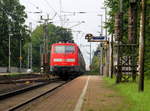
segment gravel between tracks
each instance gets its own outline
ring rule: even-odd
[[[0,94],[8,93],[8,92],[16,90],[30,86],[36,84],[34,83],[17,83],[15,84],[0,84]]]
[[[55,77],[50,77],[52,78],[47,79],[47,78],[42,75],[35,74],[33,75],[34,74],[31,75],[27,74],[29,75],[24,75],[17,77],[19,76],[13,77],[6,77],[9,75],[1,76],[0,77],[0,95],[5,93],[9,93],[9,92],[24,88],[29,87],[27,86],[32,86],[38,83],[43,82],[48,82],[49,80],[49,79],[56,79],[54,78],[58,79]]]

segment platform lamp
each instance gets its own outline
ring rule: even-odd
[[[10,73],[11,71],[11,35],[12,37],[11,29],[11,25],[10,24],[12,20],[11,16],[8,16],[9,21],[10,23],[8,25],[8,29],[9,35],[8,33],[9,39],[9,47],[8,45],[9,49],[8,56],[9,54],[8,59],[8,71],[6,71]]]

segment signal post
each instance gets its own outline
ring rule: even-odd
[[[101,35],[99,36],[93,36],[93,35],[89,33],[90,34],[86,34],[85,39],[87,39],[89,43],[90,42],[100,42],[101,43],[100,47],[101,45],[101,49],[100,62],[101,62],[100,67],[100,74],[103,75],[104,75],[104,69],[103,65],[104,67],[103,60],[103,53],[104,49],[109,48],[108,45],[109,45],[109,41],[105,39],[107,38],[106,37]],[[109,69],[109,66],[110,65],[106,65],[106,67],[104,68]],[[109,74],[105,74],[106,76]],[[107,57],[106,59],[108,59]],[[108,60],[106,61],[108,62]],[[104,63],[106,64],[108,63],[106,63]],[[108,68],[106,68],[107,66]],[[113,70],[112,68],[111,70]]]

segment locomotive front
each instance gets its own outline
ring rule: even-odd
[[[80,68],[78,61],[78,49],[76,44],[72,43],[55,43],[57,44],[53,44],[51,49],[50,64],[50,71],[60,76],[69,76],[69,75],[74,73],[75,72],[79,72],[79,66]]]

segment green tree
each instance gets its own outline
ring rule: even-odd
[[[150,36],[150,19],[149,21],[150,15],[149,11],[150,9],[150,0],[147,0],[146,7],[146,28],[145,37],[146,35],[145,40],[145,56],[144,54],[145,62],[145,74],[150,76],[150,69],[149,71],[150,67],[150,60],[149,55],[150,57],[150,50],[149,52],[150,47],[149,45],[150,39],[149,34]],[[110,17],[109,18],[108,22],[106,23],[106,27],[107,27],[110,34],[112,34],[114,30],[114,18],[115,14],[119,11],[119,1],[121,0],[105,0],[105,6],[109,8],[110,9],[108,13]],[[123,36],[124,34],[123,42],[127,42],[127,37],[128,39],[127,35],[128,27],[127,29],[128,21],[128,12],[129,4],[130,0],[123,0],[123,12],[124,16],[123,23]],[[140,25],[139,27],[140,11],[141,11],[140,6],[140,2],[142,1],[138,0],[137,1],[138,6],[137,4],[138,16],[138,23],[137,25],[138,31],[137,33],[139,37],[139,29]]]
[[[146,76],[150,78],[150,50],[149,52],[150,48],[150,44],[149,46],[150,40],[150,29],[149,31],[150,27],[150,12],[149,14],[150,6],[150,0],[147,0],[146,9],[146,25],[145,29],[146,27],[145,36],[146,36],[145,39],[145,53],[144,57],[145,61],[143,62],[145,62],[144,66],[145,74],[148,75]]]
[[[48,36],[48,43],[49,49],[48,49],[50,53],[51,44],[56,43],[63,40],[64,41],[71,40],[73,39],[71,31],[65,28],[53,25],[54,24],[48,24],[47,28],[48,30],[47,34]],[[41,25],[39,26],[33,31],[31,35],[33,47],[33,67],[38,68],[40,67],[40,46],[43,44],[44,32],[45,34],[44,29],[44,25]],[[25,50],[26,48],[26,56],[27,54],[27,48],[29,45],[29,43],[25,43],[27,44],[24,47]]]
[[[8,48],[9,34],[11,34],[11,65],[17,66],[19,63],[19,47],[20,40],[24,39],[23,40],[23,44],[22,42],[23,45],[28,38],[28,34],[27,27],[28,26],[24,25],[25,19],[27,17],[25,12],[24,11],[25,7],[19,3],[19,0],[0,0],[0,29],[1,27],[0,36],[0,45],[1,43],[0,52],[0,58],[4,58],[0,60],[1,67],[2,66],[7,66],[8,64]]]

